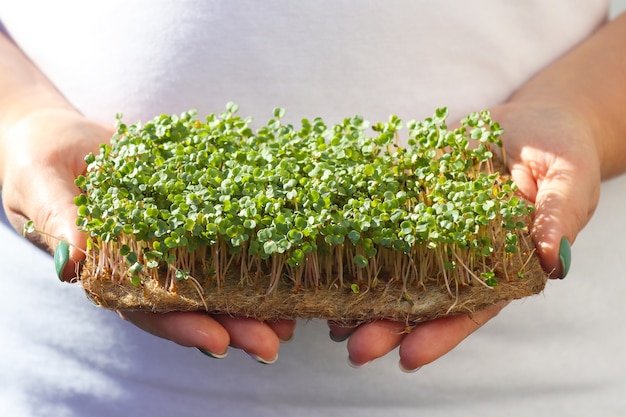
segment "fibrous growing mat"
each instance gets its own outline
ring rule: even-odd
[[[199,120],[194,112],[158,117],[145,124],[126,125],[120,120],[111,144],[102,145],[99,154],[86,156],[88,171],[75,182],[84,192],[76,198],[79,216],[78,225],[88,236],[87,255],[80,279],[90,299],[109,309],[159,311],[196,310],[245,316],[266,320],[282,318],[316,318],[359,322],[383,318],[412,322],[481,309],[499,301],[520,298],[541,292],[547,280],[528,234],[533,208],[516,194],[517,189],[492,154],[496,148],[503,152],[500,126],[485,112],[470,114],[456,130],[446,127],[447,109],[438,109],[432,118],[405,123],[392,115],[386,123],[370,124],[357,115],[329,127],[320,118],[304,119],[298,127],[281,122],[285,110],[276,108],[271,119],[259,129],[251,130],[251,120],[237,116],[237,106],[231,103],[223,113]]]

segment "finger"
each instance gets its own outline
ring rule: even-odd
[[[424,365],[432,362],[450,351],[470,335],[499,313],[508,302],[503,302],[471,315],[462,315],[446,317],[418,324],[404,339],[400,346],[400,367],[404,370],[415,370]]]
[[[342,342],[348,339],[351,335],[358,327],[354,322],[343,323],[339,323],[335,321],[329,321],[327,322],[329,329],[329,335],[331,339],[336,342]]]
[[[120,316],[145,331],[160,338],[166,339],[183,346],[190,347],[195,347],[211,353],[215,356],[224,356],[230,343],[230,337],[228,331],[215,319],[203,313],[197,312],[173,312],[164,314],[140,312],[119,312]]]
[[[395,322],[384,320],[381,320],[368,323],[362,325],[351,335],[347,345],[350,363],[354,366],[362,366],[372,361],[385,355],[398,346],[406,335],[405,330],[406,327],[404,323]]]
[[[293,320],[275,320],[271,321],[267,321],[266,323],[274,332],[278,338],[282,342],[286,342],[290,341],[293,337],[296,325],[296,322]]]
[[[243,350],[260,363],[268,364],[273,363],[277,360],[280,343],[278,336],[268,324],[255,319],[235,317],[223,314],[225,315],[214,315],[215,320],[223,326],[230,336],[230,345]]]

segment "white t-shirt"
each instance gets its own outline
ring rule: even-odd
[[[443,359],[409,376],[398,370],[396,351],[358,371],[347,366],[345,345],[330,342],[323,321],[300,322],[293,342],[282,346],[278,363],[263,367],[234,349],[225,360],[209,359],[198,352],[153,337],[120,320],[114,313],[90,306],[78,286],[62,285],[55,279],[52,260],[5,227],[0,226],[3,289],[0,293],[0,416],[320,416],[449,416],[610,415],[626,408],[624,397],[626,362],[621,351],[624,339],[617,309],[626,288],[625,280],[612,279],[610,294],[593,284],[593,278],[609,279],[619,273],[617,260],[626,258],[617,247],[599,250],[594,239],[602,238],[603,228],[592,226],[578,238],[573,269],[565,283],[551,283],[544,295],[510,305],[499,317]],[[9,34],[78,109],[89,117],[110,125],[119,111],[130,122],[194,108],[201,114],[221,111],[229,100],[240,104],[240,113],[264,122],[276,106],[286,107],[288,121],[321,115],[330,122],[359,113],[372,121],[385,120],[391,112],[407,119],[428,117],[436,107],[449,106],[453,119],[504,101],[525,80],[586,37],[605,20],[609,1],[567,0],[513,2],[493,1],[262,1],[69,1],[42,2],[0,0],[0,19]],[[603,200],[596,218],[619,218],[612,204]],[[626,229],[625,220],[612,226],[611,232]]]
[[[587,36],[606,16],[609,1],[572,0],[511,2],[482,1],[385,1],[317,1],[313,2],[275,1],[183,1],[75,1],[33,2],[8,0],[0,9],[0,18],[16,41],[75,105],[88,116],[110,125],[116,113],[123,112],[129,121],[196,108],[201,113],[221,111],[229,100],[239,103],[242,113],[264,121],[276,106],[285,107],[292,118],[323,116],[331,121],[359,113],[371,121],[386,120],[391,112],[406,119],[430,116],[436,107],[448,105],[456,118],[502,101],[528,77]]]

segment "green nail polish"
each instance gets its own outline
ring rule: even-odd
[[[62,273],[66,265],[69,260],[69,244],[64,241],[60,241],[56,248],[54,257],[56,273],[60,280],[63,281]]]
[[[563,237],[560,242],[559,253],[559,258],[561,263],[562,269],[562,273],[560,279],[564,279],[567,275],[569,271],[571,264],[571,246],[567,238]]]
[[[329,334],[330,339],[334,342],[340,343],[348,339],[351,335],[350,333],[340,337],[341,336],[335,336],[333,332],[331,331]]]
[[[228,350],[226,350],[226,352],[220,355],[216,354],[213,353],[205,349],[197,348],[197,350],[201,352],[203,354],[209,357],[217,359],[221,359],[227,356],[228,352]]]

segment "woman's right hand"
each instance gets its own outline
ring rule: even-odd
[[[77,266],[84,257],[86,238],[76,227],[77,209],[73,200],[80,192],[73,182],[77,176],[84,173],[86,166],[83,158],[90,152],[98,152],[99,144],[108,142],[113,133],[112,129],[90,121],[71,108],[52,108],[32,112],[10,124],[5,123],[2,127],[2,193],[4,206],[8,219],[15,229],[21,233],[27,221],[32,220],[37,230],[44,233],[29,233],[29,238],[41,248],[53,253],[60,241],[68,242],[70,248],[69,261],[60,272],[59,278],[70,282],[76,275]],[[230,346],[242,349],[256,360],[267,364],[276,360],[280,341],[291,339],[295,325],[291,320],[268,323],[225,315],[215,316],[194,312],[183,312],[160,314],[132,312],[119,314],[124,318],[147,332],[185,346],[198,348],[217,357],[222,357]]]

